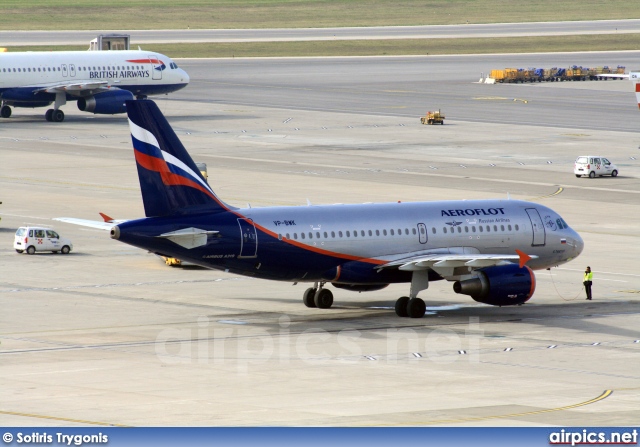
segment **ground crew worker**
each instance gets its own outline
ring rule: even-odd
[[[583,283],[586,293],[586,300],[592,300],[592,294],[591,290],[592,284],[593,274],[591,271],[591,267],[587,266],[584,274]]]

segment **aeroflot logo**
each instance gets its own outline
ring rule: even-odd
[[[487,209],[459,209],[441,210],[441,216],[447,216],[451,217],[456,216],[480,216],[501,215],[505,215],[504,208],[489,208]]]

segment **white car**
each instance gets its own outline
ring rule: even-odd
[[[618,170],[617,166],[609,161],[608,159],[601,156],[594,156],[589,155],[585,156],[579,156],[576,160],[574,166],[574,174],[579,178],[586,175],[588,175],[591,179],[597,176],[610,175],[615,178],[618,174]]]
[[[31,226],[21,227],[16,231],[14,241],[14,248],[19,253],[27,252],[29,254],[34,254],[35,252],[48,251],[55,253],[59,252],[63,254],[67,254],[74,248],[70,240],[62,237],[55,231],[51,228]]]

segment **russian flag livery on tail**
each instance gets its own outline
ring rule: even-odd
[[[127,108],[132,139],[146,217],[165,216],[194,212],[198,210],[215,212],[231,209],[219,200],[204,179],[195,164],[155,103],[148,101],[127,101]]]
[[[417,294],[427,289],[431,281],[444,280],[453,282],[454,292],[471,296],[476,301],[496,306],[520,305],[530,299],[535,290],[535,270],[550,268],[568,262],[583,251],[583,240],[554,210],[536,203],[514,200],[486,200],[372,203],[347,205],[287,206],[252,208],[234,208],[222,202],[205,180],[156,104],[148,100],[126,101],[126,105],[146,218],[125,221],[105,218],[102,222],[63,217],[58,220],[110,231],[112,238],[157,254],[236,274],[266,279],[311,284],[303,293],[303,302],[307,307],[330,308],[334,300],[329,285],[341,290],[362,292],[382,289],[392,283],[408,283],[408,294],[396,300],[395,311],[398,316],[418,318],[425,314],[425,303]],[[452,216],[465,216],[459,221],[452,221]],[[543,222],[555,222],[546,227]]]

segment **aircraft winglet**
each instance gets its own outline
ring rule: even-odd
[[[517,249],[515,250],[519,257],[519,264],[520,268],[524,267],[527,262],[533,258],[520,250]]]
[[[111,217],[103,213],[99,212],[100,216],[103,218],[104,222],[112,222],[114,219]]]

